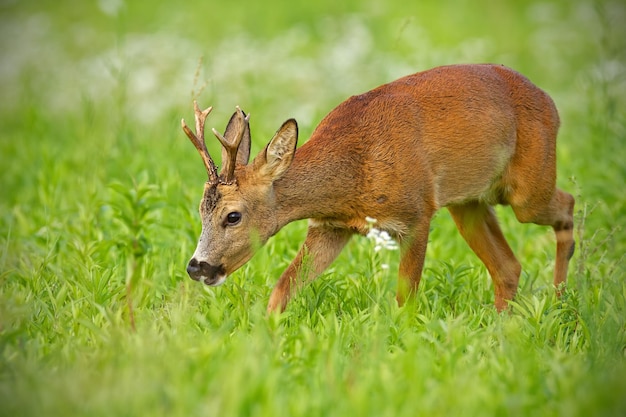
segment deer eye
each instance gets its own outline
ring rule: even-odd
[[[232,212],[227,215],[226,220],[224,225],[227,226],[233,226],[237,224],[241,221],[242,215],[240,212]]]

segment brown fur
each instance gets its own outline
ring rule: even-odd
[[[491,206],[497,204],[510,205],[519,221],[552,226],[557,236],[557,252],[554,279],[555,287],[565,282],[568,263],[573,247],[573,196],[556,188],[556,137],[559,125],[558,113],[550,97],[517,72],[502,66],[484,64],[441,67],[408,76],[346,100],[324,118],[308,142],[296,151],[297,127],[294,120],[287,121],[252,164],[239,163],[234,171],[235,184],[211,184],[221,197],[213,210],[202,210],[203,234],[192,261],[203,262],[228,275],[252,257],[254,234],[262,244],[288,222],[300,219],[310,219],[308,235],[298,255],[281,277],[270,298],[268,310],[283,310],[296,289],[312,280],[332,262],[353,234],[367,231],[366,216],[377,219],[376,227],[387,231],[399,241],[401,250],[397,299],[400,304],[417,291],[422,271],[431,217],[439,208],[447,207],[465,240],[486,266],[494,282],[496,308],[501,311],[516,294],[521,267],[503,236]],[[234,211],[242,213],[241,223],[223,228],[225,215]],[[212,280],[200,273],[196,279]],[[309,266],[302,265],[306,256]]]

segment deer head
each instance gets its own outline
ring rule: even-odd
[[[254,160],[252,164],[248,164],[251,143],[249,117],[238,107],[230,119],[223,135],[212,129],[222,146],[222,170],[218,176],[215,163],[208,152],[204,139],[205,121],[212,108],[202,111],[194,101],[196,134],[181,120],[183,130],[201,155],[208,175],[199,209],[202,222],[202,230],[197,247],[187,267],[187,271],[191,278],[213,286],[222,284],[228,275],[243,265],[253,256],[255,248],[267,241],[279,228],[274,211],[273,183],[280,179],[292,162],[297,142],[298,131],[296,121],[291,119],[284,123],[269,143]]]

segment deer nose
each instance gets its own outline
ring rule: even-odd
[[[186,270],[191,279],[198,281],[202,281],[208,285],[218,285],[223,282],[226,274],[222,265],[214,266],[204,261],[199,261],[195,258],[192,258],[188,264]]]

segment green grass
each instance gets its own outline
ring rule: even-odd
[[[625,7],[619,2],[504,2],[491,0],[450,2],[272,2],[125,3],[114,13],[103,12],[117,2],[6,2],[0,6],[0,123],[0,416],[205,416],[209,415],[284,416],[420,416],[457,415],[622,416],[626,414],[626,297],[623,220],[626,216],[624,145],[626,137]],[[424,276],[416,304],[399,309],[394,300],[397,252],[376,253],[367,239],[354,239],[323,277],[300,293],[282,316],[267,316],[264,309],[273,285],[297,251],[307,229],[304,221],[287,226],[221,288],[207,288],[186,277],[185,266],[194,249],[201,224],[196,209],[205,175],[199,156],[179,129],[180,117],[191,118],[191,99],[216,107],[209,122],[221,129],[237,103],[252,114],[253,152],[258,151],[286,118],[297,117],[303,143],[324,114],[348,96],[418,70],[453,62],[503,62],[521,71],[553,96],[563,118],[558,151],[559,186],[577,195],[577,251],[570,265],[569,286],[560,300],[550,287],[555,247],[550,229],[518,224],[508,208],[498,208],[503,229],[524,267],[519,293],[508,315],[494,311],[492,287],[485,269],[466,246],[446,212],[439,213],[433,223]],[[218,154],[217,141],[210,141],[210,152]]]

